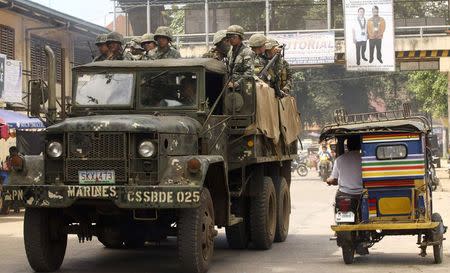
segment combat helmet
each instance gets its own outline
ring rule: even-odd
[[[276,47],[280,46],[279,42],[276,40],[272,38],[267,38],[267,40],[265,44],[267,50],[269,50],[275,47]]]
[[[107,40],[107,34],[101,34],[97,36],[95,41],[95,45],[98,45],[96,46],[100,45],[105,44]]]
[[[267,39],[265,35],[261,34],[257,33],[259,34],[254,34],[250,37],[249,42],[249,46],[253,48],[257,48],[265,46]]]
[[[141,37],[133,37],[129,43],[129,46],[132,48],[140,50],[144,50],[141,46],[142,42]]]
[[[169,41],[171,41],[173,40],[173,36],[172,31],[169,27],[163,26],[159,26],[161,27],[158,27],[154,35],[154,39],[157,40],[158,40],[159,37],[165,37],[169,39]]]
[[[214,45],[218,45],[225,37],[226,39],[227,30],[221,30],[217,31],[214,35],[213,42]]]
[[[244,31],[243,27],[242,27],[238,25],[232,25],[228,27],[227,32],[227,36],[232,35],[237,35],[241,37],[242,39],[244,36]]]
[[[107,35],[106,43],[116,42],[122,44],[123,44],[123,37],[120,33],[116,32],[112,32]]]
[[[154,36],[155,35],[151,33],[147,33],[143,35],[142,34],[141,41],[141,45],[147,43],[152,43],[150,42],[156,43],[156,41]]]

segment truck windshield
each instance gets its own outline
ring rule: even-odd
[[[75,102],[76,106],[119,106],[130,105],[132,100],[134,78],[133,74],[119,73],[83,73],[78,75],[76,87]]]
[[[197,73],[189,72],[161,71],[156,72],[145,72],[141,73],[140,82],[140,105],[144,107],[165,108],[188,107],[192,107],[197,105],[198,76]]]

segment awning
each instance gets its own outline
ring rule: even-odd
[[[0,133],[1,133],[0,137],[7,139],[9,136],[9,129],[23,130],[34,129],[46,129],[42,121],[36,118],[30,118],[25,115],[24,114],[12,111],[0,109]]]

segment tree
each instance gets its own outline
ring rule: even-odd
[[[414,94],[418,102],[422,105],[421,110],[424,112],[428,112],[432,113],[435,117],[443,117],[448,115],[447,90],[448,86],[447,79],[446,75],[438,72],[432,71],[422,71],[409,74],[408,81],[407,85],[409,90]]]

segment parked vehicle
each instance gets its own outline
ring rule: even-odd
[[[432,159],[426,149],[430,146],[427,136],[431,133],[431,124],[425,117],[411,115],[407,106],[404,110],[381,113],[368,113],[356,115],[349,115],[343,110],[335,112],[335,123],[324,128],[320,140],[335,138],[338,142],[337,155],[344,153],[344,142],[347,137],[356,135],[361,138],[363,191],[362,195],[336,194],[335,217],[336,224],[330,228],[337,233],[337,245],[342,248],[343,261],[347,264],[353,263],[355,252],[362,255],[368,254],[368,249],[386,236],[397,235],[418,235],[417,243],[421,251],[420,255],[425,258],[427,247],[433,247],[434,263],[442,263],[443,257],[443,241],[446,230],[441,215],[433,211],[432,176]]]
[[[306,163],[307,161],[307,156],[299,156],[299,155],[292,161],[291,166],[291,171],[293,172],[297,172],[298,175],[302,177],[304,177],[308,175],[308,168]]]

